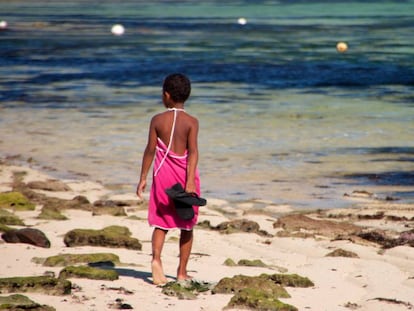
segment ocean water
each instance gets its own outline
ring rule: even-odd
[[[171,72],[184,72],[192,81],[192,95],[185,108],[200,119],[200,168],[203,195],[233,201],[258,200],[302,208],[342,207],[353,204],[343,194],[357,190],[371,191],[384,198],[391,197],[401,202],[414,202],[414,22],[414,1],[198,1],[42,1],[0,0],[0,20],[8,21],[8,28],[0,32],[0,156],[41,167],[57,177],[97,180],[121,192],[134,192],[151,116],[162,111],[161,86],[164,77]],[[121,37],[110,33],[113,24],[122,24],[126,30]],[[341,41],[349,44],[346,53],[337,53],[336,44]],[[245,18],[246,24],[239,24],[239,18]]]

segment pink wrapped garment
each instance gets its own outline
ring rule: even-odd
[[[184,220],[178,217],[173,202],[164,191],[179,182],[185,187],[186,182],[187,160],[187,152],[183,155],[177,155],[168,148],[160,138],[158,138],[154,163],[154,167],[153,180],[150,194],[148,214],[148,221],[151,226],[167,230],[176,228],[184,230],[191,230],[197,222],[199,206],[193,206],[195,216],[190,220]],[[196,192],[200,196],[200,184],[199,173],[197,169],[196,174]],[[175,116],[170,142],[171,145],[175,122]],[[178,112],[174,111],[175,115]]]

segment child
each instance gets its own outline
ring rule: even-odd
[[[200,194],[200,181],[197,167],[198,159],[198,120],[184,111],[184,104],[190,95],[191,87],[189,79],[185,75],[177,73],[167,76],[164,81],[162,97],[163,103],[167,110],[153,117],[150,124],[148,142],[143,157],[140,178],[137,188],[137,196],[142,199],[142,194],[146,187],[146,178],[155,155],[153,174],[153,181],[150,193],[148,215],[148,223],[154,228],[152,236],[152,260],[151,264],[153,281],[154,284],[165,284],[167,280],[162,269],[161,254],[166,235],[168,230],[177,228],[181,230],[179,246],[180,254],[179,263],[177,271],[177,280],[184,280],[192,278],[187,274],[187,265],[193,244],[193,226],[197,223],[198,207],[193,205],[194,217],[189,220],[180,219],[175,210],[174,204],[164,191],[178,182],[182,184],[186,192]]]

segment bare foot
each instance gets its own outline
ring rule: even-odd
[[[161,262],[152,260],[154,261],[151,262],[152,273],[153,283],[155,285],[162,285],[167,283],[168,282],[164,274]]]
[[[191,280],[194,278],[186,273],[184,274],[177,274],[177,281],[184,281]]]

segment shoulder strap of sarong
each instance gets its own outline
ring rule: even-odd
[[[184,111],[184,109],[170,108],[169,108],[166,110],[173,111],[174,111],[174,117],[171,131],[169,143],[166,151],[164,156],[161,161],[158,167],[154,173],[154,176],[156,176],[164,163],[167,156],[171,148],[174,132],[175,128],[177,113],[177,111]]]

